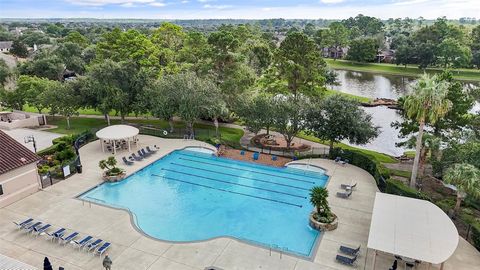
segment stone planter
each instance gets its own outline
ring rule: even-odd
[[[317,230],[322,231],[330,231],[335,230],[338,226],[338,217],[334,214],[332,213],[333,217],[334,215],[334,220],[330,223],[322,223],[314,219],[313,214],[316,212],[312,212],[309,217],[309,223],[311,227]]]
[[[125,178],[126,174],[127,173],[123,172],[117,175],[110,176],[106,175],[106,172],[104,172],[102,176],[103,180],[109,182],[117,182],[123,180]]]

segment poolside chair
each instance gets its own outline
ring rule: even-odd
[[[345,246],[341,245],[339,249],[342,253],[353,256],[359,255],[358,254],[360,251],[361,245],[358,246],[358,248],[352,248]]]
[[[107,242],[105,242],[104,244],[97,249],[92,252],[95,254],[101,256],[111,245],[111,243]]]
[[[86,252],[93,250],[91,249],[95,249],[103,240],[102,239],[98,239],[96,240],[93,242],[92,242],[85,246],[85,249],[88,251]]]
[[[157,150],[161,149],[155,144],[153,147]]]
[[[147,158],[148,156],[149,155],[145,154],[140,150],[137,151],[137,152],[139,156],[143,158]]]
[[[146,149],[148,152],[153,154],[154,153],[158,151],[156,149],[152,149],[148,146],[147,145]]]
[[[74,232],[72,233],[66,237],[64,238],[63,236],[59,237],[59,240],[63,241],[60,243],[62,244],[66,244],[68,243],[77,237],[79,234],[78,232]]]
[[[276,155],[272,155],[271,159],[273,160],[271,161],[276,161],[277,160],[277,156]]]
[[[131,165],[135,163],[132,161],[127,160],[126,157],[122,157],[123,162],[127,165]]]
[[[259,152],[254,152],[253,156],[253,160],[258,160],[259,158],[259,154],[260,156]]]
[[[134,154],[136,153],[132,153],[131,156],[132,158],[133,156],[133,159],[137,161],[141,161],[143,158],[144,157],[139,157]]]
[[[345,184],[341,184],[341,188],[347,190],[349,189],[352,190],[357,186],[357,183],[356,183],[352,185]]]
[[[336,261],[343,264],[351,266],[354,266],[357,259],[357,256],[356,256],[352,258],[347,257],[342,255],[337,255],[336,257]]]
[[[33,228],[32,234],[33,233],[34,233],[36,237],[37,237],[43,233],[49,228],[52,226],[49,224],[47,224],[39,228],[37,227]]]
[[[47,233],[49,232],[45,233],[51,237],[50,241],[51,240],[57,240],[61,237],[62,237],[66,230],[65,228],[62,228],[52,233]]]
[[[352,193],[351,189],[350,191],[342,192],[337,192],[337,197],[344,198],[344,199],[348,199]]]
[[[152,153],[148,152],[143,148],[140,150],[142,154],[146,157],[150,156]]]
[[[348,159],[344,159],[346,160],[340,161],[340,164],[344,166],[348,164],[349,164],[349,160]]]
[[[341,157],[336,157],[334,161],[337,163],[341,161]]]
[[[26,232],[32,232],[34,229],[35,228],[41,225],[43,223],[41,222],[37,222],[35,223],[24,227],[23,230],[24,228]]]
[[[90,242],[93,238],[92,236],[88,236],[84,237],[82,240],[78,241],[75,241],[74,239],[73,243],[76,244],[79,249],[83,248],[84,246]]]
[[[245,151],[243,150],[241,150],[240,153],[240,155],[244,156],[245,155]]]
[[[18,223],[14,221],[13,223],[20,229],[22,229],[29,225],[33,220],[32,218],[29,218],[25,220],[19,223]]]

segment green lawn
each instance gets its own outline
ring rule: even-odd
[[[399,176],[401,177],[408,178],[408,180],[411,176],[411,171],[405,171],[393,169],[387,169],[390,171],[391,175]]]
[[[376,63],[363,63],[341,60],[325,59],[327,63],[331,68],[358,71],[399,75],[411,76],[415,77],[423,74],[424,70],[419,69],[417,65],[407,65],[407,67],[402,66],[398,66],[394,64]],[[480,81],[480,70],[474,69],[452,69],[451,71],[455,78],[459,80],[472,81]],[[444,70],[440,68],[427,68],[425,71],[428,73],[439,73]]]
[[[339,94],[348,98],[351,98],[359,102],[364,103],[369,103],[373,100],[371,98],[359,96],[334,90],[330,89],[327,89],[325,93],[325,97],[326,95],[327,97],[335,94]]]
[[[106,122],[104,119],[96,118],[74,117],[70,119],[71,128],[67,130],[67,123],[64,117],[48,117],[47,123],[58,127],[48,131],[64,134],[77,134],[95,128],[101,128],[106,126]],[[239,142],[244,132],[240,129],[224,127],[220,127],[219,130],[221,134],[222,141],[234,146],[239,145]],[[155,119],[130,119],[126,122],[133,123],[153,125],[164,128],[169,127],[168,122],[166,121]],[[202,124],[195,124],[194,128],[205,130],[209,130],[213,135],[215,130],[214,126]],[[208,141],[213,139],[204,132],[197,136],[197,140]],[[184,122],[174,122],[174,128],[181,128],[185,127]],[[121,120],[115,119],[111,119],[111,124],[119,124]]]
[[[336,143],[335,142],[334,147],[339,147],[343,149],[353,150],[356,151],[369,155],[375,159],[377,161],[381,163],[396,163],[398,162],[394,157],[381,153],[374,151],[359,148],[348,145],[341,143]],[[306,135],[305,133],[301,133],[297,136],[300,138],[311,141],[327,145],[329,145],[329,143],[330,142],[321,140],[315,137],[310,135]]]

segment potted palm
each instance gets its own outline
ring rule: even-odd
[[[114,156],[111,156],[105,160],[103,160],[99,161],[99,167],[103,170],[104,170],[103,174],[103,178],[105,181],[112,182],[116,182],[125,178],[126,174],[124,170],[122,168],[116,167],[117,162]]]
[[[338,219],[336,215],[331,212],[328,202],[328,191],[326,188],[317,186],[312,188],[310,194],[310,201],[315,208],[310,215],[310,226],[318,230],[325,231],[330,231],[336,229],[338,226]]]

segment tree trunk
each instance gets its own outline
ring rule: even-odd
[[[270,131],[270,126],[267,126],[266,129],[267,132],[266,133],[268,136]]]
[[[219,125],[217,117],[214,117],[213,122],[214,122],[215,130],[215,135],[218,139],[219,135]]]
[[[411,178],[410,181],[410,187],[412,188],[416,188],[416,182],[420,157],[421,153],[422,141],[423,132],[425,123],[424,124],[424,120],[421,120],[420,123],[419,127],[419,131],[417,135],[416,148],[415,156],[413,165]]]
[[[168,121],[170,128],[170,133],[173,133],[174,131],[174,129],[173,116],[169,118]]]
[[[461,195],[458,193],[460,193],[457,189],[457,194],[456,203],[454,209],[454,215],[456,215],[457,214],[459,210],[463,199]]]
[[[68,116],[66,117],[67,125],[67,129],[70,129],[70,117]]]
[[[419,171],[418,175],[421,177],[423,177],[424,176],[425,168],[426,155],[427,151],[424,145],[421,149],[421,151],[419,163]]]
[[[105,120],[107,121],[107,125],[110,126],[111,122],[110,121],[110,117],[108,113],[106,113],[105,116]]]
[[[332,153],[334,146],[334,142],[332,139],[329,144],[329,153]]]

